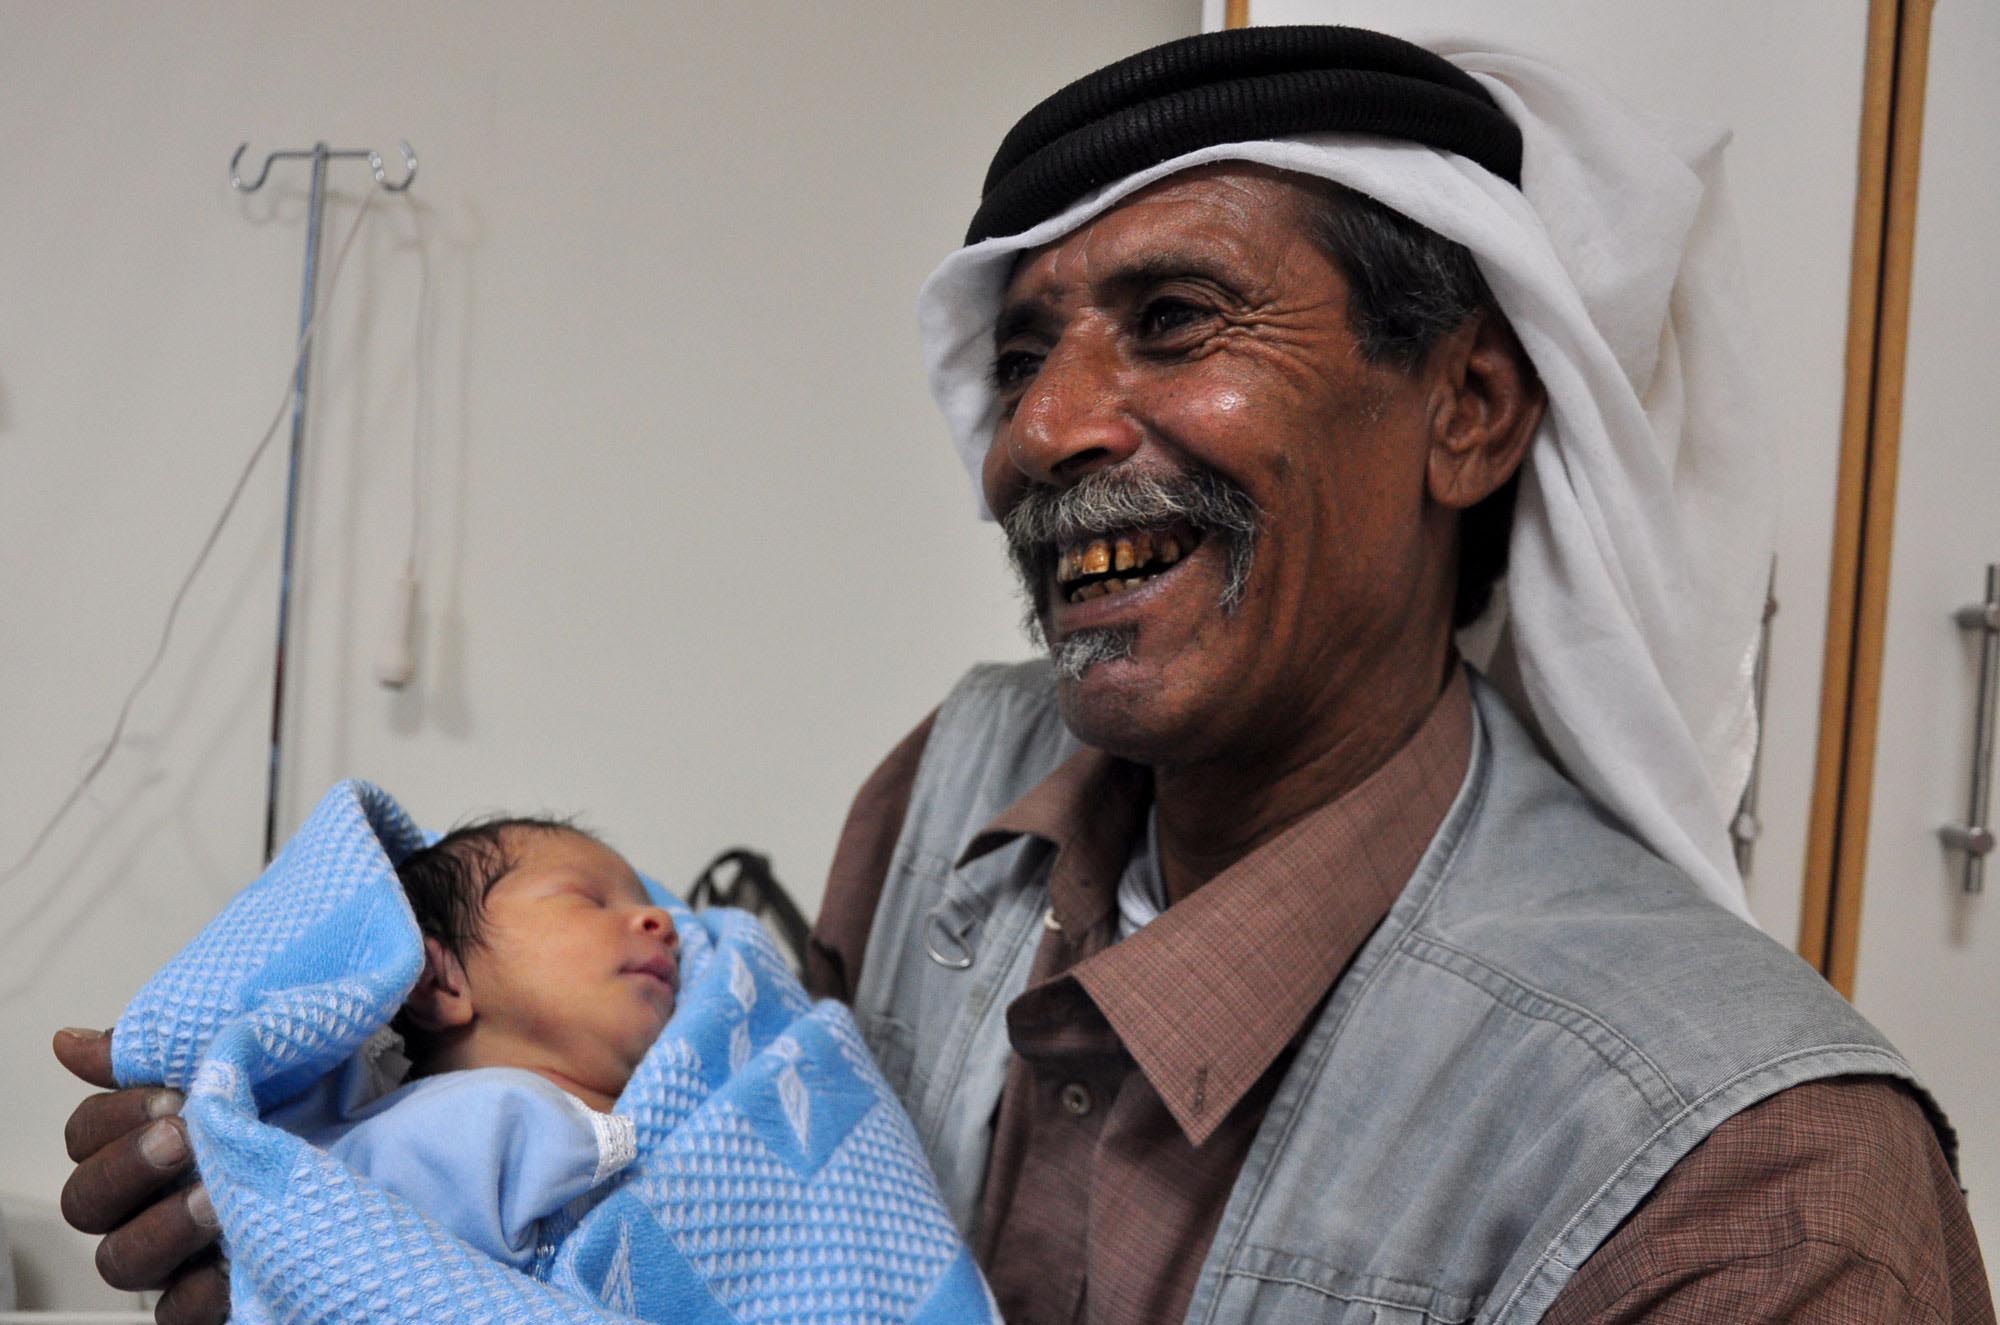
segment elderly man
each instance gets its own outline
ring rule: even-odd
[[[967,243],[927,284],[921,307],[934,387],[988,509],[1006,528],[1048,661],[973,672],[873,775],[848,820],[810,959],[820,987],[849,1000],[913,1119],[1008,1318],[1017,1321],[1992,1321],[1992,1309],[1941,1122],[1898,1055],[1803,965],[1747,926],[1720,829],[1748,732],[1742,663],[1758,590],[1758,455],[1710,183],[1715,143],[1672,136],[1530,62],[1465,54],[1458,65],[1394,40],[1338,29],[1277,29],[1203,36],[1143,53],[1069,87],[1027,115],[1002,145]],[[69,1208],[81,1227],[112,1229],[186,1164],[171,1121],[140,1133],[150,1097],[125,1091],[78,1109]],[[146,1208],[105,1243],[117,1280],[156,1278],[203,1243],[184,1199]],[[1453,632],[1482,618],[1510,555],[1509,601],[1491,660],[1510,697],[1459,662]],[[212,1277],[183,1275],[167,1310],[212,1318]],[[58,1052],[106,1085],[102,1042],[67,1040]]]

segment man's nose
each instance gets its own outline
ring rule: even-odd
[[[1054,486],[1072,484],[1089,473],[1124,461],[1140,447],[1145,432],[1134,413],[1124,360],[1111,333],[1095,330],[1069,332],[1053,347],[1018,401],[1014,414],[996,440],[1005,445],[1011,465],[1031,481]]]

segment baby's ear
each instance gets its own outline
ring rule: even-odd
[[[428,1032],[446,1031],[470,1024],[476,1014],[462,962],[436,938],[424,936],[425,965],[415,987],[405,1001],[404,1010],[415,1025]]]

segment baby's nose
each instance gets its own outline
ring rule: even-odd
[[[670,948],[678,946],[678,935],[669,913],[659,907],[645,907],[640,912],[640,926],[643,932],[660,937]]]

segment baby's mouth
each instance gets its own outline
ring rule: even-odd
[[[646,976],[664,985],[670,991],[677,991],[678,973],[675,961],[663,954],[640,962],[630,964],[623,968],[624,973]]]
[[[1115,531],[1063,543],[1057,549],[1055,573],[1058,592],[1067,602],[1078,603],[1135,589],[1175,565],[1194,550],[1201,540],[1201,533],[1190,525],[1180,524],[1164,528]]]

